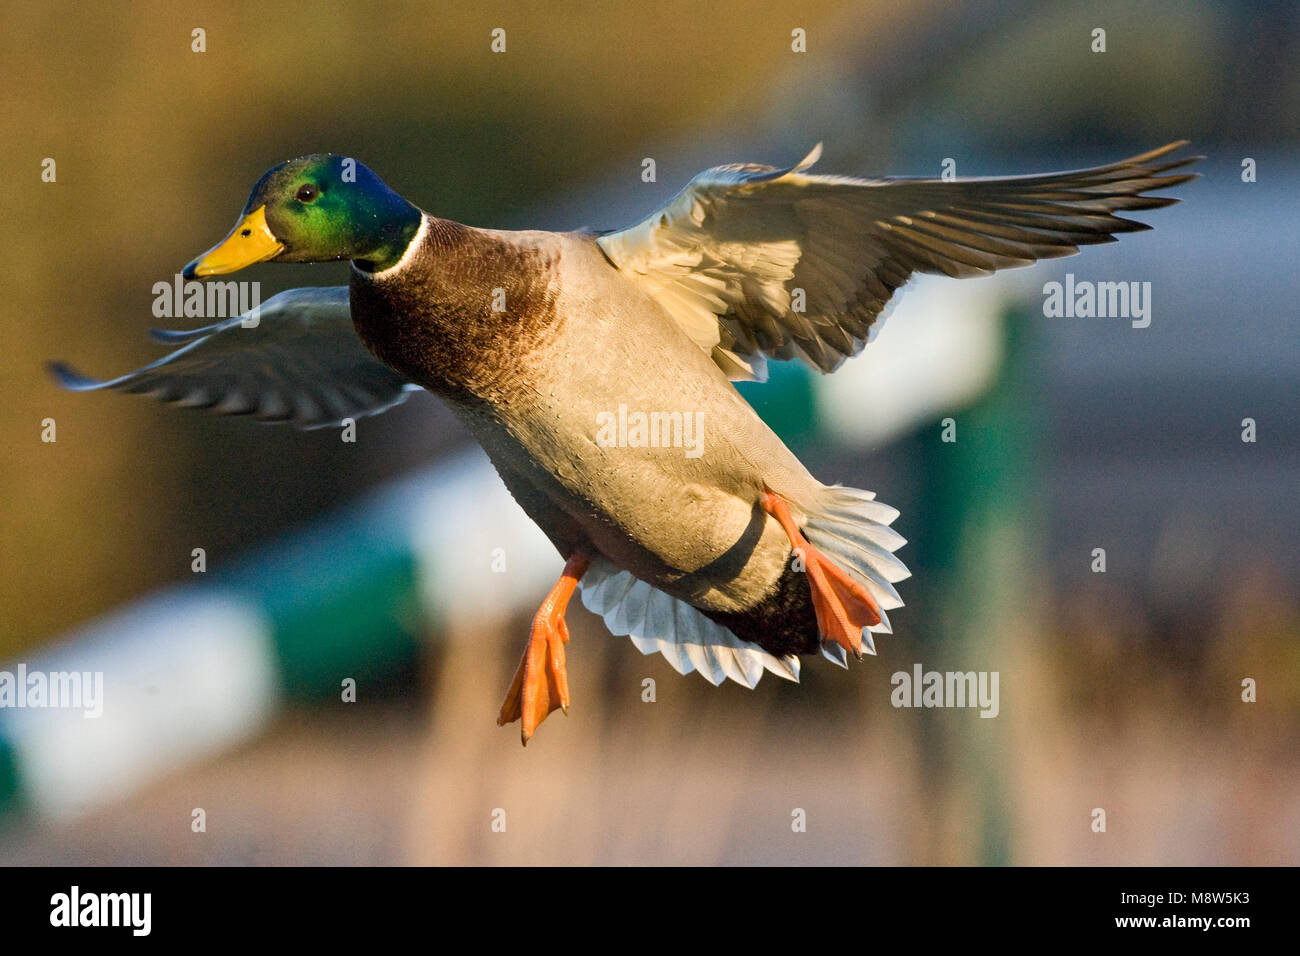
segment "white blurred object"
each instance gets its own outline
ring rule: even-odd
[[[483,450],[476,446],[439,461],[434,480],[424,477],[412,513],[412,545],[420,571],[420,585],[425,609],[440,623],[474,623],[488,614],[507,615],[521,611],[523,602],[536,602],[553,586],[565,563],[543,532],[530,521],[508,492]]]
[[[943,416],[957,412],[978,398],[994,382],[1005,353],[999,318],[1007,300],[1007,286],[992,278],[955,282],[949,278],[924,276],[896,294],[895,307],[882,319],[886,324],[869,346],[833,374],[815,378],[817,406],[823,430],[847,447],[873,447]]]
[[[102,716],[88,719],[80,708],[0,709],[0,731],[11,742],[23,782],[25,799],[38,816],[68,818],[133,791],[147,782],[245,740],[263,728],[279,705],[279,680],[269,622],[256,606],[219,592],[190,588],[165,591],[100,620],[26,663],[28,672],[103,672]]]

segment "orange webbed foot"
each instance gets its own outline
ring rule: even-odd
[[[569,641],[569,632],[564,617],[568,602],[589,561],[578,553],[569,558],[561,577],[535,615],[524,653],[501,707],[497,725],[503,726],[517,720],[521,720],[521,739],[525,746],[545,717],[558,708],[567,711],[570,701],[564,646]]]
[[[759,501],[763,510],[777,519],[790,540],[793,551],[801,561],[808,576],[813,603],[819,630],[824,640],[834,642],[861,659],[861,629],[881,623],[880,608],[867,589],[812,545],[795,524],[786,500],[766,490]]]

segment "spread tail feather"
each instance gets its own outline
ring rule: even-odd
[[[862,650],[866,653],[876,653],[871,633],[893,633],[886,612],[904,605],[893,585],[909,577],[909,569],[893,554],[906,540],[889,526],[899,513],[896,509],[877,501],[872,492],[837,485],[824,487],[822,499],[810,506],[803,506],[802,530],[809,542],[865,586],[880,608],[880,622],[864,630]],[[848,666],[843,648],[823,646],[823,656],[842,666]]]
[[[603,619],[608,629],[616,636],[628,636],[642,654],[662,653],[673,668],[683,675],[696,671],[715,686],[728,678],[749,688],[755,687],[765,670],[789,680],[798,682],[800,667],[799,659],[792,655],[777,657],[755,644],[742,640],[686,602],[668,595],[602,559],[595,559],[580,582],[583,605]]]

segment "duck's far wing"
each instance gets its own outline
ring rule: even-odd
[[[676,197],[637,225],[597,238],[607,258],[659,301],[687,333],[732,379],[765,378],[765,357],[799,359],[829,373],[873,338],[877,319],[892,295],[916,271],[964,278],[1075,253],[1081,245],[1115,241],[1114,234],[1151,228],[1115,213],[1164,207],[1179,200],[1144,195],[1194,178],[1194,174],[1165,175],[1202,157],[1168,157],[1186,142],[1177,142],[1113,164],[1079,171],[1002,178],[938,179],[861,179],[804,173],[820,157],[820,143],[801,163],[786,169],[748,164],[715,167],[696,176]]]
[[[265,422],[287,422],[305,430],[338,423],[345,419],[379,413],[402,401],[416,387],[370,354],[358,338],[352,324],[347,286],[293,289],[270,298],[257,309],[190,332],[154,331],[151,336],[162,343],[184,343],[176,351],[131,373],[104,382],[88,378],[55,361],[49,369],[60,386],[79,391],[106,389],[147,394],[178,406],[204,408],[226,415],[249,415]]]

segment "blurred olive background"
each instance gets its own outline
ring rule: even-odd
[[[821,478],[872,488],[901,509],[913,579],[880,656],[845,672],[811,660],[799,688],[766,679],[755,692],[679,677],[574,607],[569,657],[577,704],[569,720],[553,716],[527,751],[493,717],[527,629],[526,616],[477,628],[430,628],[420,665],[352,709],[296,703],[265,737],[73,823],[11,825],[0,833],[0,862],[467,862],[1294,863],[1300,861],[1300,673],[1298,662],[1295,277],[1264,263],[1295,262],[1294,216],[1258,196],[1294,197],[1300,82],[1296,8],[1246,3],[667,2],[648,3],[8,4],[0,46],[8,222],[4,415],[11,441],[3,460],[0,661],[21,658],[75,625],[189,574],[191,547],[216,564],[467,442],[452,418],[428,395],[364,424],[363,444],[159,407],[143,399],[59,393],[42,368],[53,357],[106,377],[155,359],[151,289],[227,232],[257,177],[274,162],[316,150],[355,155],[427,211],[492,227],[611,228],[633,222],[705,166],[732,161],[790,162],[824,138],[823,172],[937,175],[942,157],[960,156],[959,175],[1022,172],[1105,161],[1185,137],[1209,157],[1177,209],[1145,215],[1157,230],[1104,250],[1118,278],[1143,244],[1189,307],[1149,340],[1151,378],[1120,328],[1044,329],[1041,315],[1016,324],[1019,384],[976,412],[1036,443],[1004,452],[1035,466],[1009,483],[980,484],[994,530],[929,513],[983,481],[936,458],[937,426],[877,448],[844,450],[816,427],[788,436]],[[939,669],[1000,669],[1003,716],[891,710],[889,675],[918,661]],[[347,265],[261,265],[239,277],[261,280],[264,298],[286,287],[346,282]],[[1233,267],[1177,274],[1181,248],[1229,249]],[[1105,576],[1087,572],[1090,548],[1126,539]],[[1235,193],[1244,156],[1261,158],[1257,193]],[[202,805],[219,822],[200,838],[189,831],[189,807]],[[1266,420],[1258,449],[1238,441],[1244,416]],[[1224,221],[1235,195],[1249,198],[1254,220]],[[494,807],[512,808],[508,835],[488,829]],[[1241,677],[1261,682],[1258,704],[1239,703]],[[640,702],[641,677],[658,680],[658,703]],[[1092,808],[1107,807],[1109,832],[1089,831]],[[657,158],[658,183],[640,182],[641,158]],[[791,833],[791,808],[808,810],[808,833]],[[1107,53],[1089,51],[1091,29],[1107,29]],[[790,52],[793,28],[808,30],[808,53]],[[494,27],[508,31],[505,55],[488,49]],[[40,182],[42,158],[57,160],[57,183]],[[58,442],[39,441],[44,418],[57,420]],[[193,28],[206,30],[206,53],[190,52]]]

